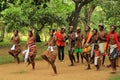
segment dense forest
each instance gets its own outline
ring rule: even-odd
[[[74,26],[74,28],[75,30],[77,26],[81,27],[83,29],[85,25],[90,25],[92,29],[93,28],[97,28],[97,27],[99,23],[103,23],[105,27],[106,30],[109,30],[109,26],[112,24],[114,24],[118,27],[118,31],[119,33],[120,23],[120,1],[118,0],[0,0],[0,41],[4,41],[10,39],[10,38],[12,34],[11,34],[14,29],[18,29],[20,32],[22,37],[22,41],[26,39],[27,31],[31,29],[35,29],[36,31],[36,35],[43,41],[44,41],[48,38],[47,37],[49,30],[53,28],[58,30],[61,27],[66,27],[66,31],[69,26]],[[40,41],[39,38],[38,41]]]

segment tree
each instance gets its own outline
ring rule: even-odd
[[[85,25],[83,26],[90,25],[90,23],[93,23],[91,20],[92,15],[95,9],[99,4],[100,1],[98,0],[94,0],[94,1],[90,3],[85,5],[82,9],[80,15],[80,21]]]
[[[74,26],[74,29],[76,29],[77,25],[80,12],[83,6],[84,6],[94,0],[73,0],[73,1],[75,4],[75,9],[69,17],[68,15],[68,22],[70,26]]]

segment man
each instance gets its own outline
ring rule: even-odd
[[[62,27],[60,31],[58,32],[56,32],[55,36],[56,34],[56,43],[58,50],[58,59],[61,61],[65,60],[64,59],[64,54],[65,40],[65,28]]]
[[[116,31],[114,30],[116,30],[116,26],[112,25],[110,27],[110,31],[108,35],[107,36],[107,42],[106,47],[106,51],[109,51],[108,54],[110,62],[111,63],[109,67],[113,67],[112,68],[113,71],[110,73],[116,73],[116,62],[118,61],[116,61],[118,57],[118,51],[120,51],[120,47],[118,39],[118,35]],[[109,48],[109,49],[108,50],[108,48]]]
[[[100,52],[103,57],[102,62],[103,67],[104,66],[105,58],[105,50],[106,40],[106,36],[107,34],[105,30],[104,29],[104,25],[103,24],[99,24],[98,27],[99,27],[98,38],[99,42],[99,46]]]
[[[67,37],[69,42],[68,45],[68,50],[69,58],[71,62],[72,63],[68,66],[74,66],[74,62],[77,62],[75,60],[74,53],[75,45],[75,41],[76,37],[75,39],[75,33],[73,29],[73,26],[70,26],[69,28],[69,32]]]
[[[81,61],[83,64],[83,57],[81,53],[82,53],[82,46],[83,34],[82,35],[81,30],[78,26],[77,29],[76,35],[75,46],[75,50],[77,58],[77,63],[79,63],[79,55],[81,55]]]
[[[20,44],[20,38],[18,34],[18,30],[14,30],[14,34],[12,38],[11,39],[11,40],[13,44],[12,48],[7,52],[14,57],[16,60],[17,58],[18,65],[20,62],[19,57],[18,56],[21,51]]]
[[[87,70],[91,69],[90,66],[90,58],[89,60],[90,56],[89,58],[91,49],[90,45],[92,34],[90,31],[91,27],[90,29],[90,26],[85,26],[85,33],[83,41],[83,53],[82,51],[83,56],[87,62],[88,65]]]

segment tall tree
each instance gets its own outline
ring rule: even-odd
[[[69,17],[68,15],[68,19],[67,19],[70,26],[74,26],[74,29],[76,29],[77,25],[80,12],[83,6],[84,6],[89,3],[93,1],[94,0],[73,0],[73,1],[75,4],[75,9]]]
[[[90,25],[91,22],[92,24],[91,18],[94,11],[97,6],[99,6],[100,0],[94,0],[94,1],[84,6],[81,11],[80,16],[80,21],[85,25],[83,26]]]

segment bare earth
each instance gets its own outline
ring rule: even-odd
[[[25,63],[18,64],[16,63],[12,63],[8,64],[0,65],[0,80],[109,80],[110,76],[111,76],[110,71],[111,73],[111,68],[101,67],[100,71],[96,71],[94,65],[92,65],[92,69],[90,70],[85,70],[86,66],[86,64],[76,63],[75,66],[72,67],[68,66],[70,62],[69,61],[68,57],[66,55],[64,63],[57,60],[56,63],[58,71],[58,75],[54,76],[53,77],[53,72],[51,67],[47,62],[43,61],[36,61],[36,69],[34,70],[31,69],[31,65],[27,67]],[[119,74],[120,68],[118,68],[118,70],[117,74]]]

